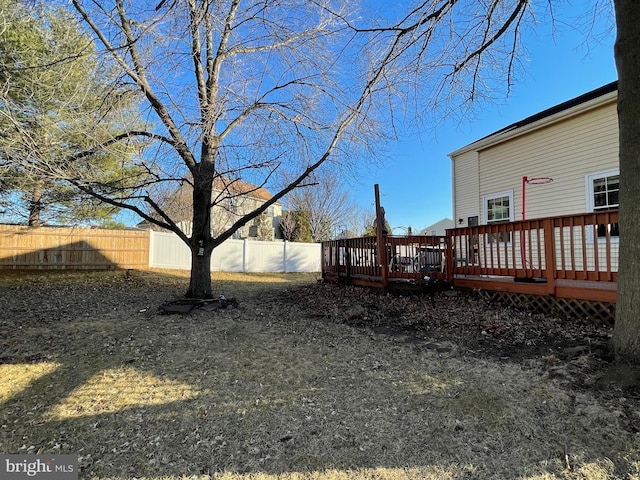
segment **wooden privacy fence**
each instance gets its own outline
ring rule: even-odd
[[[323,277],[327,280],[341,280],[364,285],[383,287],[397,283],[423,280],[427,277],[443,279],[455,286],[494,291],[541,295],[616,303],[618,260],[618,210],[529,220],[447,230],[446,237],[427,236],[383,237],[384,250],[379,255],[376,237],[370,237],[324,242],[322,247]]]
[[[0,269],[100,269],[127,268],[144,270],[149,268],[149,231],[108,230],[79,228],[33,228],[18,226],[0,225]]]

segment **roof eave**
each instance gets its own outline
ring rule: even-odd
[[[480,151],[514,138],[531,132],[574,116],[616,101],[617,97],[617,90],[615,90],[556,113],[548,116],[522,126],[516,126],[516,123],[512,128],[506,127],[506,128],[463,147],[448,154],[448,156],[452,161],[458,156],[473,151]]]

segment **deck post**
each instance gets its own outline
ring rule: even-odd
[[[382,285],[385,290],[388,286],[388,263],[386,245],[386,235],[383,234],[384,224],[384,211],[380,204],[379,185],[375,183],[374,187],[376,214],[376,230],[378,262],[381,269],[382,281]]]
[[[551,218],[547,218],[542,221],[544,231],[545,267],[547,286],[547,292],[551,295],[555,295],[556,291],[555,285],[556,271],[557,267],[556,262],[555,245],[554,224]]]
[[[453,286],[454,273],[454,268],[456,267],[454,251],[455,239],[456,233],[455,229],[446,229],[445,232],[445,266],[444,264],[445,272],[445,281]]]
[[[352,272],[351,265],[351,249],[349,245],[349,241],[343,238],[341,243],[344,245],[345,265],[346,277],[347,282],[350,283],[351,276]]]

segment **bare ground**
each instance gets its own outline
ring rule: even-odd
[[[82,478],[261,478],[442,478],[595,479],[640,478],[640,376],[634,368],[614,366],[607,347],[612,327],[589,320],[567,320],[505,308],[463,291],[438,294],[435,309],[427,297],[416,295],[385,295],[365,289],[319,283],[313,275],[215,275],[218,293],[238,299],[238,307],[217,308],[215,303],[182,315],[160,315],[159,306],[186,290],[186,277],[174,272],[104,272],[100,273],[3,275],[0,281],[0,453],[78,453]]]

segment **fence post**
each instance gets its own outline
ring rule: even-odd
[[[287,267],[288,247],[288,241],[284,239],[283,244],[283,269],[284,273],[287,273]]]
[[[552,219],[547,218],[542,221],[544,230],[545,268],[547,284],[547,292],[551,295],[555,295],[555,281],[557,265],[556,265],[555,242],[555,231]]]
[[[242,249],[242,272],[245,273],[247,272],[248,264],[248,241],[246,238],[243,240]]]
[[[153,266],[154,260],[154,232],[151,228],[148,231],[148,266],[150,270]]]

